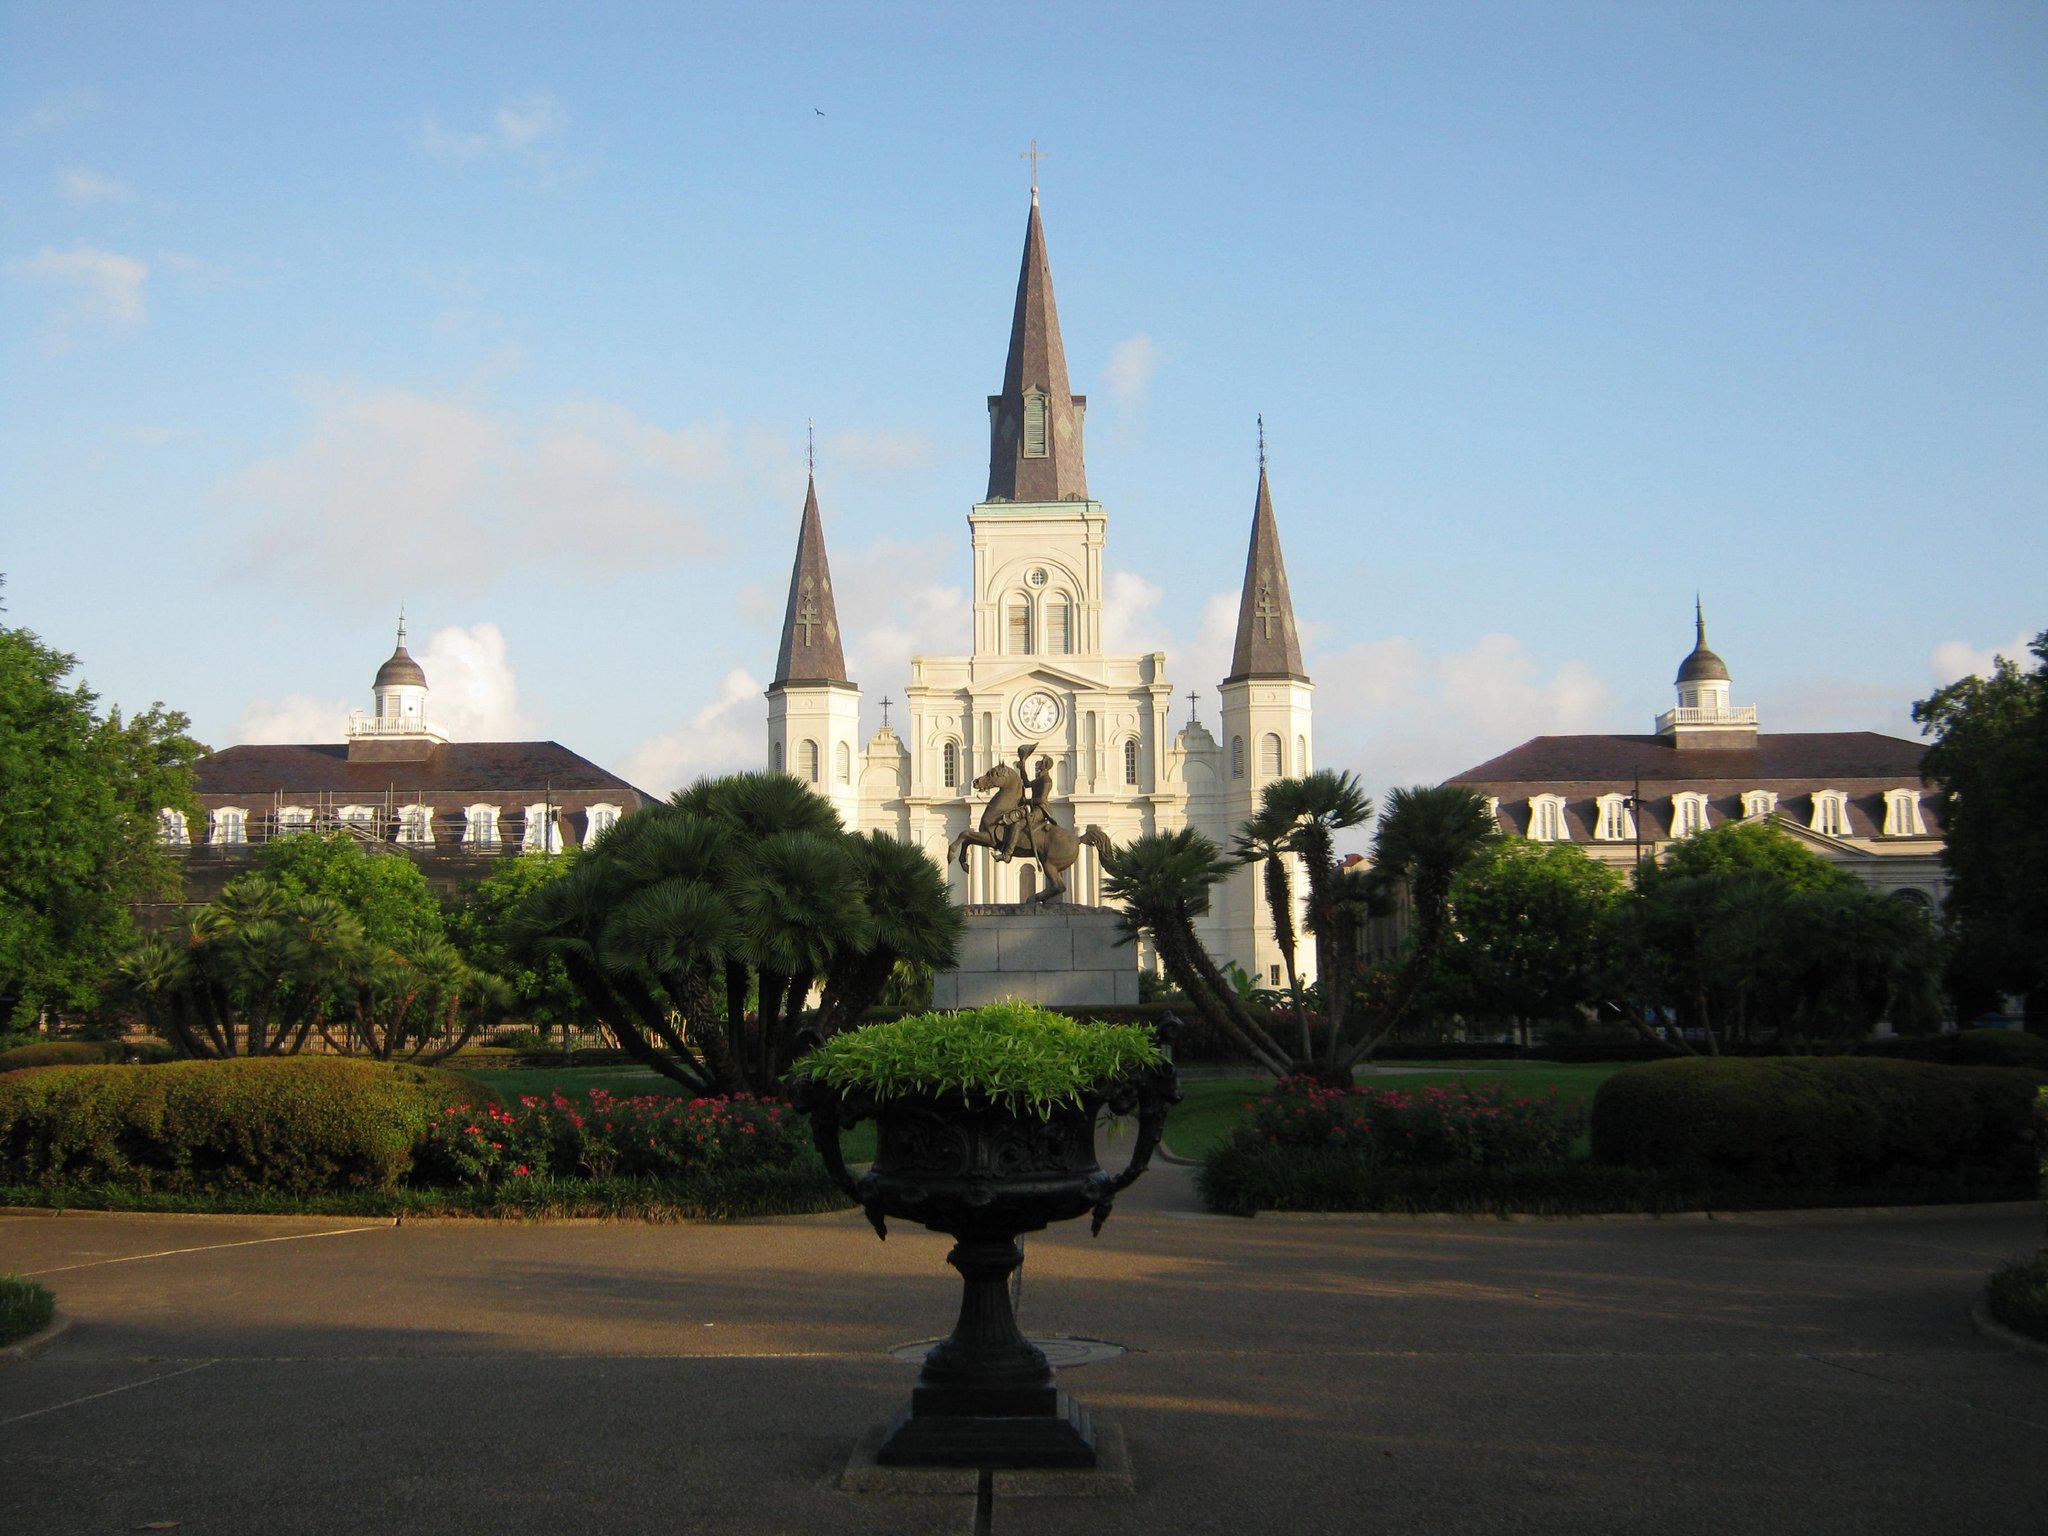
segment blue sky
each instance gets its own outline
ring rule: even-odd
[[[1692,595],[1766,729],[1903,728],[1910,699],[2048,623],[2048,11],[2036,5],[1094,7],[100,6],[0,7],[0,554],[10,616],[74,652],[111,700],[185,707],[205,739],[334,739],[383,655],[402,598],[443,712],[463,735],[550,735],[653,786],[760,758],[765,684],[801,497],[804,420],[818,420],[820,490],[852,667],[870,702],[902,688],[908,654],[965,648],[966,510],[985,484],[985,396],[998,385],[1026,206],[1025,143],[1042,140],[1045,213],[1073,384],[1090,395],[1090,488],[1108,507],[1118,640],[1165,649],[1210,718],[1255,482],[1253,415],[1265,412],[1292,586],[1317,681],[1321,756],[1385,785],[1449,774],[1541,731],[1648,728],[1688,642]]]

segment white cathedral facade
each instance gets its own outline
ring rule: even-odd
[[[916,844],[944,866],[951,840],[978,821],[988,798],[972,782],[996,763],[1016,764],[1021,746],[1052,760],[1054,815],[1077,831],[1095,824],[1119,846],[1142,834],[1194,827],[1226,850],[1268,781],[1309,771],[1313,761],[1312,685],[1303,664],[1264,464],[1260,467],[1230,676],[1221,681],[1221,737],[1194,721],[1175,733],[1169,719],[1175,692],[1165,653],[1115,655],[1103,649],[1104,557],[1109,515],[1087,491],[1082,442],[1087,399],[1070,391],[1037,195],[1034,189],[1001,393],[988,398],[991,454],[988,494],[970,510],[974,624],[963,655],[913,657],[900,731],[885,722],[863,746],[858,740],[860,691],[847,675],[814,481],[807,490],[774,681],[768,689],[768,765],[811,783],[850,827]],[[1244,866],[1219,887],[1202,932],[1211,953],[1271,985],[1282,975],[1255,866]],[[956,898],[966,904],[1013,904],[1036,895],[1036,866],[970,849],[968,868],[946,865]],[[1070,901],[1102,903],[1101,860],[1086,847],[1070,878]],[[1303,944],[1299,961],[1312,972],[1312,947]]]

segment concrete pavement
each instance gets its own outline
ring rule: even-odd
[[[1068,1372],[1065,1384],[1127,1432],[1139,1492],[1128,1501],[998,1500],[993,1532],[1702,1532],[2048,1532],[2048,1365],[2000,1350],[1973,1331],[1968,1309],[1986,1271],[2040,1244],[2037,1215],[1570,1223],[1225,1220],[1194,1215],[1187,1170],[1154,1168],[1095,1242],[1080,1223],[1029,1240],[1022,1310],[1030,1331],[1104,1336],[1131,1347],[1121,1360]],[[832,1481],[855,1437],[902,1401],[912,1373],[886,1349],[949,1327],[957,1292],[942,1239],[910,1228],[881,1245],[852,1213],[719,1227],[28,1215],[0,1217],[0,1269],[40,1275],[75,1325],[50,1351],[0,1368],[0,1530],[52,1536],[157,1528],[191,1532],[974,1532],[972,1499],[842,1494]]]

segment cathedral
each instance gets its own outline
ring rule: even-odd
[[[947,869],[957,899],[969,905],[1018,903],[1038,895],[1036,865],[971,849],[966,869],[947,858],[954,839],[978,823],[988,795],[974,783],[996,765],[1049,758],[1054,816],[1077,832],[1094,825],[1114,843],[1191,826],[1225,849],[1270,780],[1308,772],[1313,761],[1312,686],[1303,665],[1267,473],[1261,455],[1230,674],[1221,681],[1220,739],[1194,719],[1176,734],[1168,723],[1175,691],[1164,652],[1118,656],[1103,649],[1103,609],[1108,512],[1088,492],[1084,452],[1085,396],[1071,392],[1037,191],[1033,189],[1001,390],[987,399],[991,454],[986,495],[969,510],[974,620],[962,655],[913,657],[900,730],[885,722],[863,746],[859,739],[859,687],[848,675],[813,473],[805,498],[767,715],[769,766],[811,784],[851,827],[916,844]],[[1281,981],[1280,961],[1254,867],[1243,867],[1219,887],[1201,933],[1211,952],[1268,985]],[[1069,901],[1102,903],[1100,856],[1085,846],[1069,878]]]

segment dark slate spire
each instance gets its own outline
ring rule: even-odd
[[[846,672],[813,474],[809,479],[773,686],[810,683],[847,683]]]
[[[991,459],[987,500],[1036,503],[1087,499],[1082,447],[1082,420],[1086,399],[1071,394],[1059,327],[1041,216],[1034,186],[1001,395],[990,397]]]
[[[1226,683],[1260,677],[1306,678],[1268,481],[1261,428],[1259,481],[1240,604],[1231,672]]]
[[[1730,675],[1723,660],[1707,646],[1704,628],[1703,607],[1700,600],[1696,594],[1696,647],[1683,661],[1676,678],[1678,684],[1703,681],[1730,681]]]

